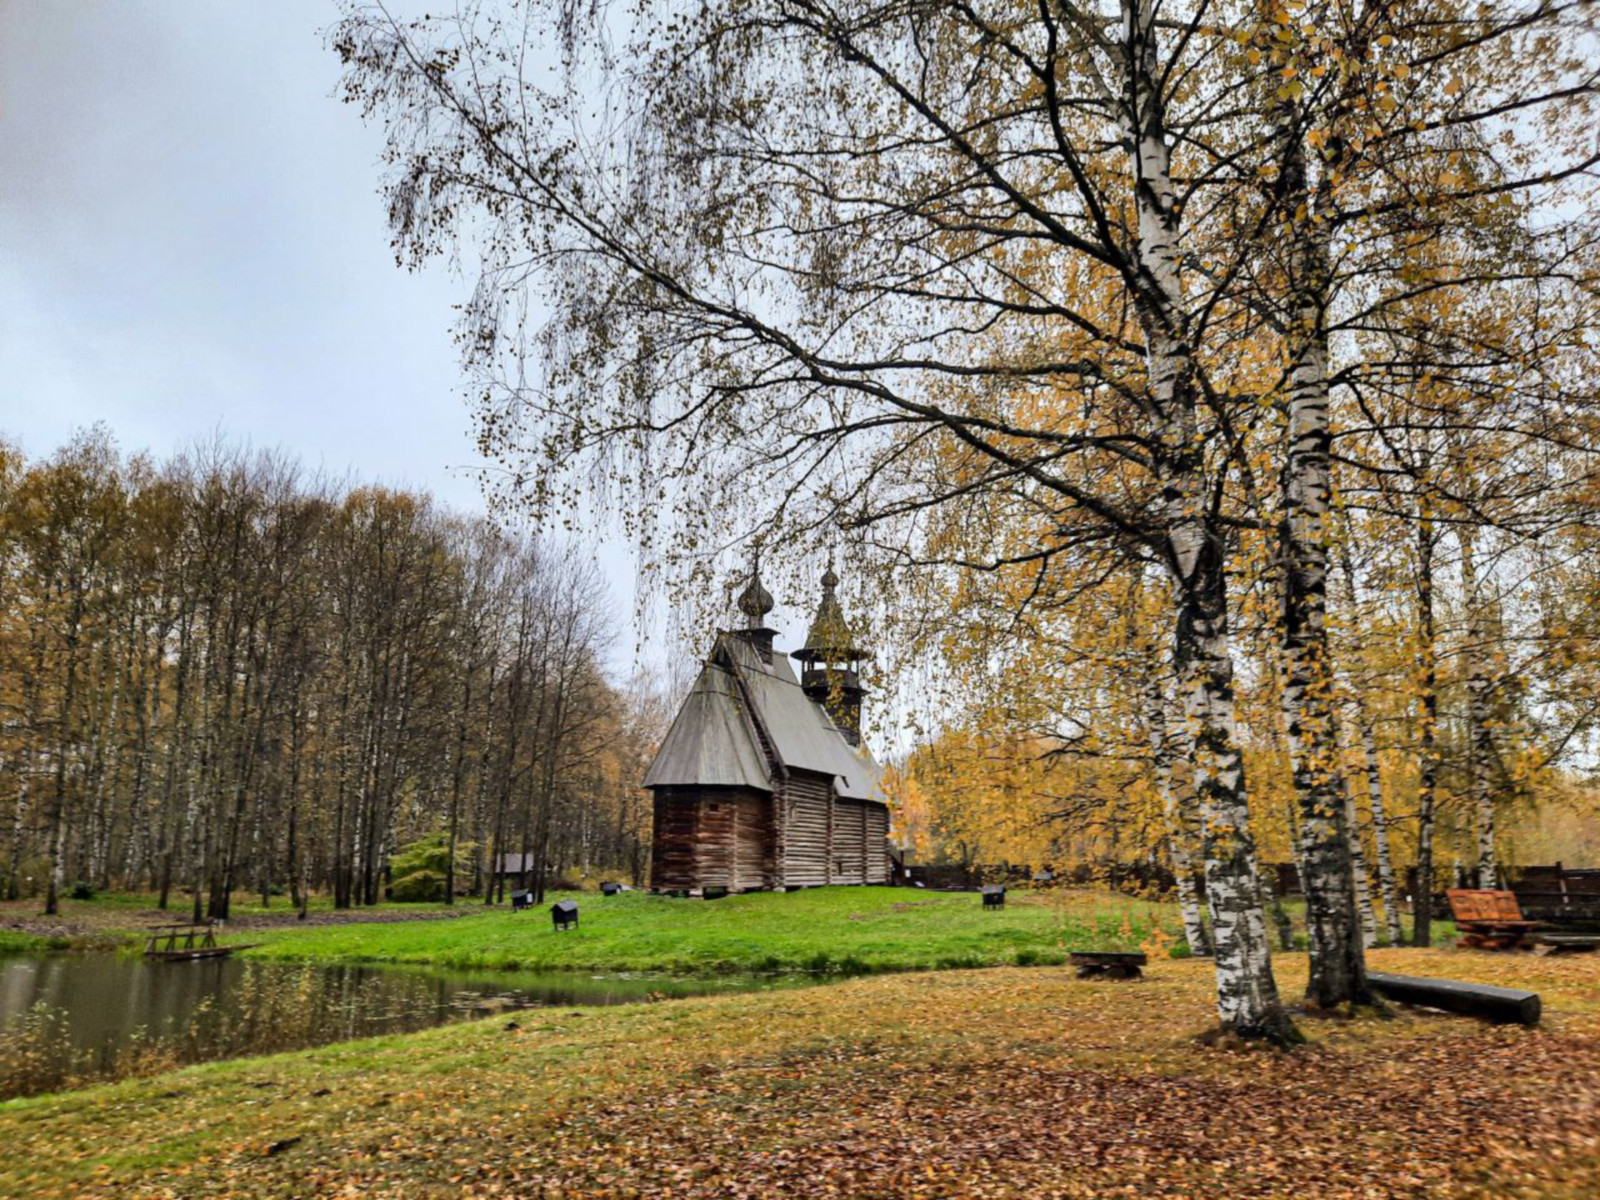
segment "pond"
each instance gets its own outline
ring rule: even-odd
[[[342,1040],[407,1031],[524,1008],[623,1004],[694,995],[774,988],[789,982],[771,977],[737,976],[692,979],[646,975],[594,975],[576,972],[460,972],[411,967],[290,964],[230,958],[171,963],[110,954],[0,956],[0,1099],[153,1072],[188,1063],[303,1048]]]

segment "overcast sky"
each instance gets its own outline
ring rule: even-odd
[[[450,337],[451,307],[465,285],[442,268],[415,276],[397,269],[389,252],[377,187],[379,134],[332,96],[339,65],[321,35],[336,14],[328,0],[277,0],[255,3],[0,0],[0,429],[38,456],[49,452],[79,426],[103,419],[126,448],[168,452],[216,428],[259,445],[281,445],[338,473],[427,488],[456,508],[482,508],[470,469],[476,463]]]
[[[456,509],[482,511],[469,418],[450,332],[453,307],[470,285],[441,265],[413,275],[393,263],[378,189],[381,134],[333,96],[340,65],[322,35],[337,15],[331,0],[218,3],[193,0],[0,0],[0,432],[34,456],[47,456],[77,428],[103,420],[125,449],[169,453],[217,430],[257,446],[286,448],[336,475],[426,489]],[[613,541],[599,555],[624,623],[633,608],[632,559]],[[625,628],[612,659],[619,671],[632,661],[635,637]]]
[[[382,134],[334,96],[340,65],[323,36],[338,14],[330,0],[0,0],[0,434],[43,458],[82,427],[103,421],[125,450],[169,454],[217,431],[259,447],[282,447],[337,476],[422,488],[457,510],[484,510],[474,471],[479,467],[450,328],[471,283],[440,264],[413,275],[393,262],[379,189]],[[585,531],[610,585],[620,630],[610,662],[619,674],[641,660],[658,668],[689,650],[664,644],[669,625],[659,618],[634,628],[634,565],[618,538]],[[812,598],[783,596],[775,616],[785,644],[802,637]]]

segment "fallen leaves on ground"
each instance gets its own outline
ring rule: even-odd
[[[1591,1197],[1600,1169],[1600,957],[1543,959],[1434,951],[1385,951],[1374,956],[1377,968],[1535,987],[1546,995],[1542,1029],[1498,1028],[1430,1013],[1303,1022],[1315,1044],[1293,1053],[1200,1047],[1194,1038],[1211,1021],[1208,963],[1158,962],[1144,983],[1080,981],[1053,967],[877,977],[803,991],[706,999],[603,1012],[579,1022],[559,1012],[510,1032],[499,1021],[209,1068],[0,1109],[0,1140],[26,1148],[26,1161],[0,1167],[0,1193],[36,1196],[337,1196],[696,1197],[980,1198],[999,1197],[1326,1198]],[[1279,964],[1285,991],[1303,986],[1303,959]]]

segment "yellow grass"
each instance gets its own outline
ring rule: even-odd
[[[1078,982],[1061,968],[1001,969],[874,977],[800,991],[669,1002],[621,1010],[543,1010],[474,1024],[261,1059],[203,1066],[149,1079],[0,1106],[0,1194],[19,1197],[398,1196],[1210,1197],[1592,1197],[1600,1173],[1600,961],[1394,949],[1373,956],[1379,968],[1533,986],[1545,995],[1547,1018],[1542,1029],[1496,1028],[1457,1018],[1403,1012],[1394,1019],[1306,1020],[1314,1044],[1295,1053],[1199,1047],[1193,1039],[1211,1020],[1207,963],[1163,960],[1143,983]],[[1303,984],[1303,958],[1284,957],[1279,976],[1291,994]]]

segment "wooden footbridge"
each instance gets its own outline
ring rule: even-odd
[[[216,938],[216,927],[214,923],[183,923],[155,926],[150,929],[144,956],[169,961],[182,961],[225,957],[237,950],[251,948],[246,945],[218,945]]]

